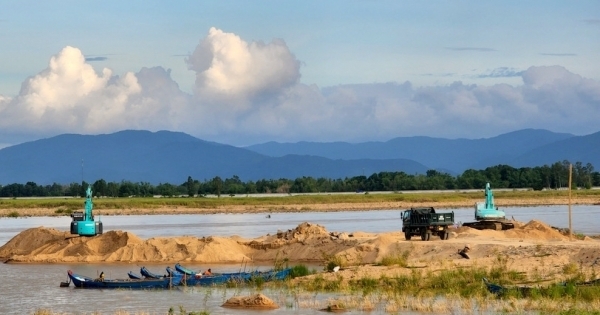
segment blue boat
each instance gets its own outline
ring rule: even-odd
[[[155,279],[159,279],[165,277],[164,275],[160,275],[149,271],[146,267],[144,267],[144,266],[140,268],[140,273],[143,277],[148,278]],[[169,273],[168,275],[170,275]]]
[[[515,292],[513,293],[519,295],[522,297],[526,297],[531,295],[531,293],[535,288],[527,286],[514,286],[508,287],[497,284],[490,282],[487,278],[483,278],[484,283],[489,292],[498,296],[502,296],[506,294],[510,291]]]
[[[68,276],[73,283],[77,288],[98,289],[145,289],[170,288],[180,284],[183,275],[179,273],[174,274],[173,277],[168,277],[160,279],[105,279],[102,277],[95,279],[77,274],[74,273],[70,270],[68,270]]]
[[[193,274],[179,273],[184,276],[181,281],[181,285],[188,286],[209,286],[223,284],[231,280],[228,276],[221,274],[213,275],[209,275]],[[171,268],[167,266],[167,271],[169,274],[178,273],[180,272]]]
[[[500,295],[506,292],[507,289],[504,287],[500,285],[493,283],[489,282],[489,281],[487,278],[483,278],[483,281],[486,286],[486,287],[490,293],[498,295]]]
[[[277,270],[273,269],[268,271],[260,271],[252,272],[251,275],[251,280],[254,276],[254,278],[262,278],[262,280],[267,281],[282,281],[289,277],[291,270],[291,268],[284,268],[286,269]]]
[[[224,283],[229,281],[241,283],[245,282],[249,280],[252,274],[251,272],[246,272],[222,273],[212,273],[209,275],[205,275],[198,271],[199,272],[194,271],[183,266],[178,263],[175,266],[176,271],[182,273],[189,279],[198,279],[198,281],[192,280],[188,280],[188,282],[196,282],[201,285],[208,285]]]
[[[288,268],[280,270],[258,271],[246,272],[222,273],[217,273],[210,275],[203,275],[199,272],[193,271],[177,263],[175,266],[176,271],[178,271],[184,274],[184,278],[182,282],[189,286],[199,285],[204,286],[220,284],[229,282],[242,283],[259,280],[266,281],[283,280],[290,275],[291,268]]]
[[[142,279],[142,277],[136,274],[131,271],[130,272],[129,270],[128,275],[130,279],[133,279],[137,280]]]

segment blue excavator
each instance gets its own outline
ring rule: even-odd
[[[84,211],[80,211],[74,212],[71,215],[72,220],[70,228],[70,234],[77,234],[80,236],[94,236],[103,233],[103,226],[101,220],[95,221],[92,211],[93,210],[92,191],[89,185],[86,191],[86,200],[84,204]]]
[[[470,222],[464,223],[461,225],[481,230],[487,229],[498,230],[508,230],[514,228],[514,223],[506,219],[505,211],[500,210],[495,206],[493,194],[489,183],[486,183],[485,192],[485,202],[477,202],[475,205],[475,218],[476,222]]]

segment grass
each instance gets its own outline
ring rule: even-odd
[[[312,274],[311,273],[305,265],[301,264],[300,265],[296,265],[291,268],[290,275],[291,278],[294,278],[306,276],[310,274]]]
[[[253,196],[234,198],[140,198],[94,198],[94,209],[122,209],[143,208],[176,207],[206,209],[211,209],[229,206],[249,206],[272,207],[291,205],[300,205],[300,210],[311,208],[307,205],[320,204],[353,203],[384,203],[397,202],[420,203],[464,203],[470,205],[477,201],[482,201],[482,192],[461,192],[450,191],[439,193],[367,194],[334,194],[302,195],[288,195],[284,197],[254,197]],[[50,199],[0,199],[0,209],[43,208],[64,208],[64,211],[82,209],[82,198],[54,198]],[[536,199],[542,204],[546,198],[568,198],[568,191],[560,191],[550,190],[548,191],[503,191],[495,192],[495,198],[498,203],[509,200]],[[577,190],[572,192],[572,198],[600,198],[600,190]]]
[[[482,281],[483,277],[507,287],[529,281],[526,275],[512,269],[503,257],[499,256],[496,262],[491,266],[476,266],[465,268],[451,268],[443,270],[423,270],[411,269],[404,273],[376,277],[366,274],[358,276],[354,274],[347,280],[339,273],[318,274],[296,280],[264,283],[257,291],[273,297],[287,308],[308,308],[334,311],[339,310],[384,313],[397,313],[412,312],[436,314],[476,313],[497,314],[527,313],[576,315],[600,315],[600,286],[574,286],[579,282],[596,276],[592,274],[584,275],[579,269],[566,282],[531,288],[525,291],[512,287],[503,295],[497,296],[488,292]],[[169,315],[210,315],[206,303],[203,311],[187,311],[180,305],[179,309],[172,307],[165,313]],[[47,310],[39,310],[33,315],[60,315]],[[206,291],[208,297],[215,288],[198,288]],[[129,315],[131,314],[120,310],[113,315]],[[331,297],[324,299],[321,293],[325,293]],[[307,268],[298,267],[297,269],[306,272]],[[223,290],[223,299],[228,295]],[[138,312],[131,315],[146,315]]]
[[[450,268],[439,270],[424,270],[412,269],[374,277],[368,274],[355,274],[346,280],[342,274],[320,274],[289,284],[295,290],[302,290],[316,294],[320,292],[332,292],[353,296],[353,301],[368,299],[367,305],[354,305],[356,309],[372,308],[374,304],[383,304],[385,309],[392,312],[409,311],[439,312],[452,313],[452,308],[470,309],[479,308],[483,310],[493,306],[487,304],[493,303],[497,311],[508,313],[531,311],[538,311],[550,313],[578,314],[580,313],[563,313],[570,309],[576,310],[582,314],[593,314],[600,306],[600,285],[583,286],[575,284],[584,282],[588,279],[596,279],[597,276],[593,270],[587,275],[575,264],[566,264],[562,269],[569,278],[564,282],[558,282],[547,285],[533,285],[523,289],[518,283],[532,283],[536,279],[529,279],[527,274],[511,269],[506,257],[499,255],[492,266],[474,266],[466,268]],[[508,288],[500,297],[490,293],[482,282],[483,277]],[[459,300],[462,305],[450,305]]]
[[[379,265],[384,266],[391,266],[395,265],[403,267],[407,267],[408,263],[407,262],[409,255],[409,251],[405,251],[401,253],[394,253],[387,255],[384,256],[379,264]]]

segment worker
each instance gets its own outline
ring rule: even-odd
[[[104,272],[102,271],[97,279],[94,280],[96,281],[104,281]]]
[[[464,258],[466,259],[470,259],[470,255],[469,257],[468,253],[471,249],[471,246],[468,244],[467,243],[463,249],[458,251],[458,254]]]
[[[212,275],[211,269],[209,268],[208,270],[203,273],[203,275]]]

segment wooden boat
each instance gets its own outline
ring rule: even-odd
[[[142,277],[136,274],[131,271],[130,272],[129,270],[128,275],[130,279],[133,279],[137,280],[142,279]]]
[[[490,293],[494,294],[499,295],[503,293],[507,290],[506,288],[500,285],[489,282],[490,281],[486,278],[483,278],[483,281],[486,286],[486,287]]]
[[[143,277],[148,278],[155,279],[159,279],[165,277],[165,275],[161,275],[151,272],[145,267],[144,266],[140,268],[140,273]],[[168,272],[167,275],[170,275]]]
[[[224,273],[217,273],[210,275],[203,275],[199,272],[196,272],[184,267],[178,263],[174,266],[176,270],[184,274],[184,280],[181,282],[190,286],[197,285],[201,285],[201,286],[221,284],[228,282],[244,283],[251,281],[266,281],[283,280],[290,275],[291,268],[288,268],[280,270],[258,271],[246,272]]]
[[[77,274],[74,273],[70,270],[68,270],[68,275],[70,279],[77,288],[104,289],[145,289],[166,288],[170,288],[179,284],[180,284],[183,275],[179,273],[174,274],[173,277],[168,277],[160,279],[107,279],[101,278],[95,279]]]
[[[260,271],[252,272],[251,275],[251,279],[256,277],[260,278],[265,281],[282,281],[286,279],[290,274],[291,270],[291,268],[286,268],[281,270],[277,270],[273,269],[268,271]]]
[[[520,295],[520,296],[525,297],[530,296],[531,292],[534,288],[529,286],[514,286],[508,287],[497,284],[491,283],[487,278],[483,278],[483,282],[484,282],[489,292],[499,296],[506,294],[510,291]]]

